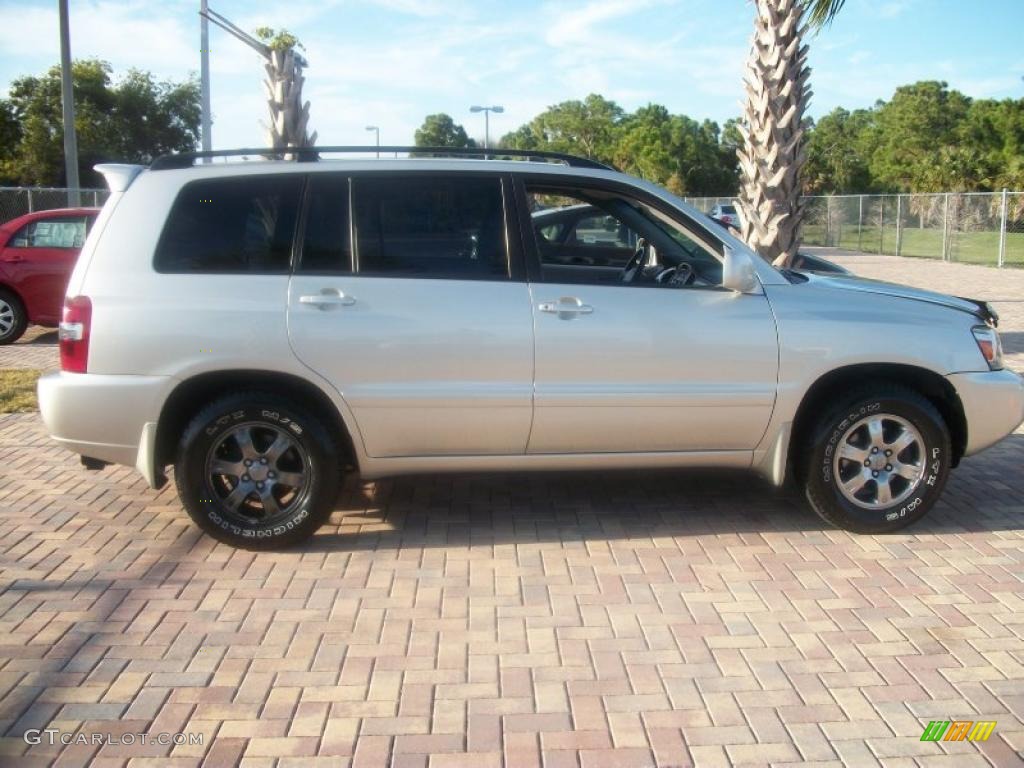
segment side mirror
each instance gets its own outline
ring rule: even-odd
[[[739,293],[760,293],[756,270],[749,254],[742,251],[736,251],[724,244],[723,287]]]

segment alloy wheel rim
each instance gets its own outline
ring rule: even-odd
[[[217,441],[207,455],[205,473],[208,486],[226,513],[245,523],[262,525],[288,517],[305,502],[309,495],[312,473],[309,455],[299,442],[282,429],[265,423],[246,423],[234,427]]]
[[[12,306],[4,300],[0,299],[0,336],[5,336],[10,332],[14,325],[14,311]]]
[[[838,490],[846,500],[863,509],[878,510],[900,504],[912,495],[921,483],[926,469],[924,440],[916,427],[904,418],[891,414],[873,414],[858,421],[847,429],[837,445],[833,461],[833,470]]]

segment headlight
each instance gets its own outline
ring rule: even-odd
[[[972,332],[979,348],[990,369],[999,370],[1003,368],[1003,360],[1001,342],[998,332],[992,327],[979,325],[972,328]]]

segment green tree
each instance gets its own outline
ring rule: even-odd
[[[417,147],[445,147],[468,148],[476,147],[476,142],[468,136],[463,126],[454,122],[453,118],[443,112],[426,116],[422,126],[416,130],[414,140]]]
[[[927,192],[976,188],[980,154],[960,144],[962,125],[970,107],[970,100],[960,92],[950,90],[946,82],[925,81],[897,88],[891,101],[876,107],[877,136],[875,148],[870,161],[871,175],[885,189]]]
[[[524,149],[541,149],[576,154],[612,163],[619,130],[625,113],[616,103],[596,94],[590,94],[582,101],[577,100],[567,101],[550,107],[525,126],[503,137],[501,145],[509,148]]]
[[[659,184],[680,195],[731,195],[736,189],[736,165],[735,146],[723,143],[719,127],[712,121],[698,122],[684,115],[672,115],[663,105],[649,104],[627,114],[613,102],[593,94],[583,101],[568,101],[551,107],[529,123],[502,137],[501,146],[518,149],[556,151],[587,156],[611,163],[625,171]]]
[[[679,132],[676,127],[674,118],[664,106],[649,104],[624,119],[613,149],[612,162],[622,170],[667,187],[676,194],[685,194],[686,190],[680,171],[680,159]]]
[[[874,187],[869,165],[875,127],[873,111],[861,109],[850,112],[841,108],[837,108],[814,124],[810,130],[807,145],[807,159],[803,174],[803,194],[827,194],[860,193],[869,191]]]
[[[1021,173],[1024,168],[1024,99],[991,100],[976,100],[972,101],[959,131],[961,146],[976,148],[982,155],[986,170],[985,187],[989,189],[1024,189],[1024,178]]]
[[[0,100],[0,185],[12,185],[18,183],[14,168],[15,150],[21,138],[21,128],[14,111],[13,105],[7,100]]]
[[[85,186],[102,184],[102,180],[92,170],[93,165],[103,162],[124,162],[147,163],[160,154],[196,149],[199,128],[199,86],[195,78],[179,83],[155,81],[149,73],[131,69],[118,83],[112,81],[110,64],[97,60],[83,60],[73,62],[72,72],[81,183]],[[23,76],[12,83],[8,99],[0,101],[1,124],[5,139],[9,133],[16,138],[1,167],[7,182],[48,186],[64,186],[63,133],[61,102],[60,67],[55,66],[42,76]]]

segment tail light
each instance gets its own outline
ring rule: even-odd
[[[85,373],[87,369],[92,307],[90,299],[84,296],[65,298],[61,322],[58,333],[61,369],[66,372]]]
[[[987,326],[974,326],[972,331],[979,348],[990,369],[995,370],[1003,369],[1003,362],[1001,341],[997,331],[993,327]]]

